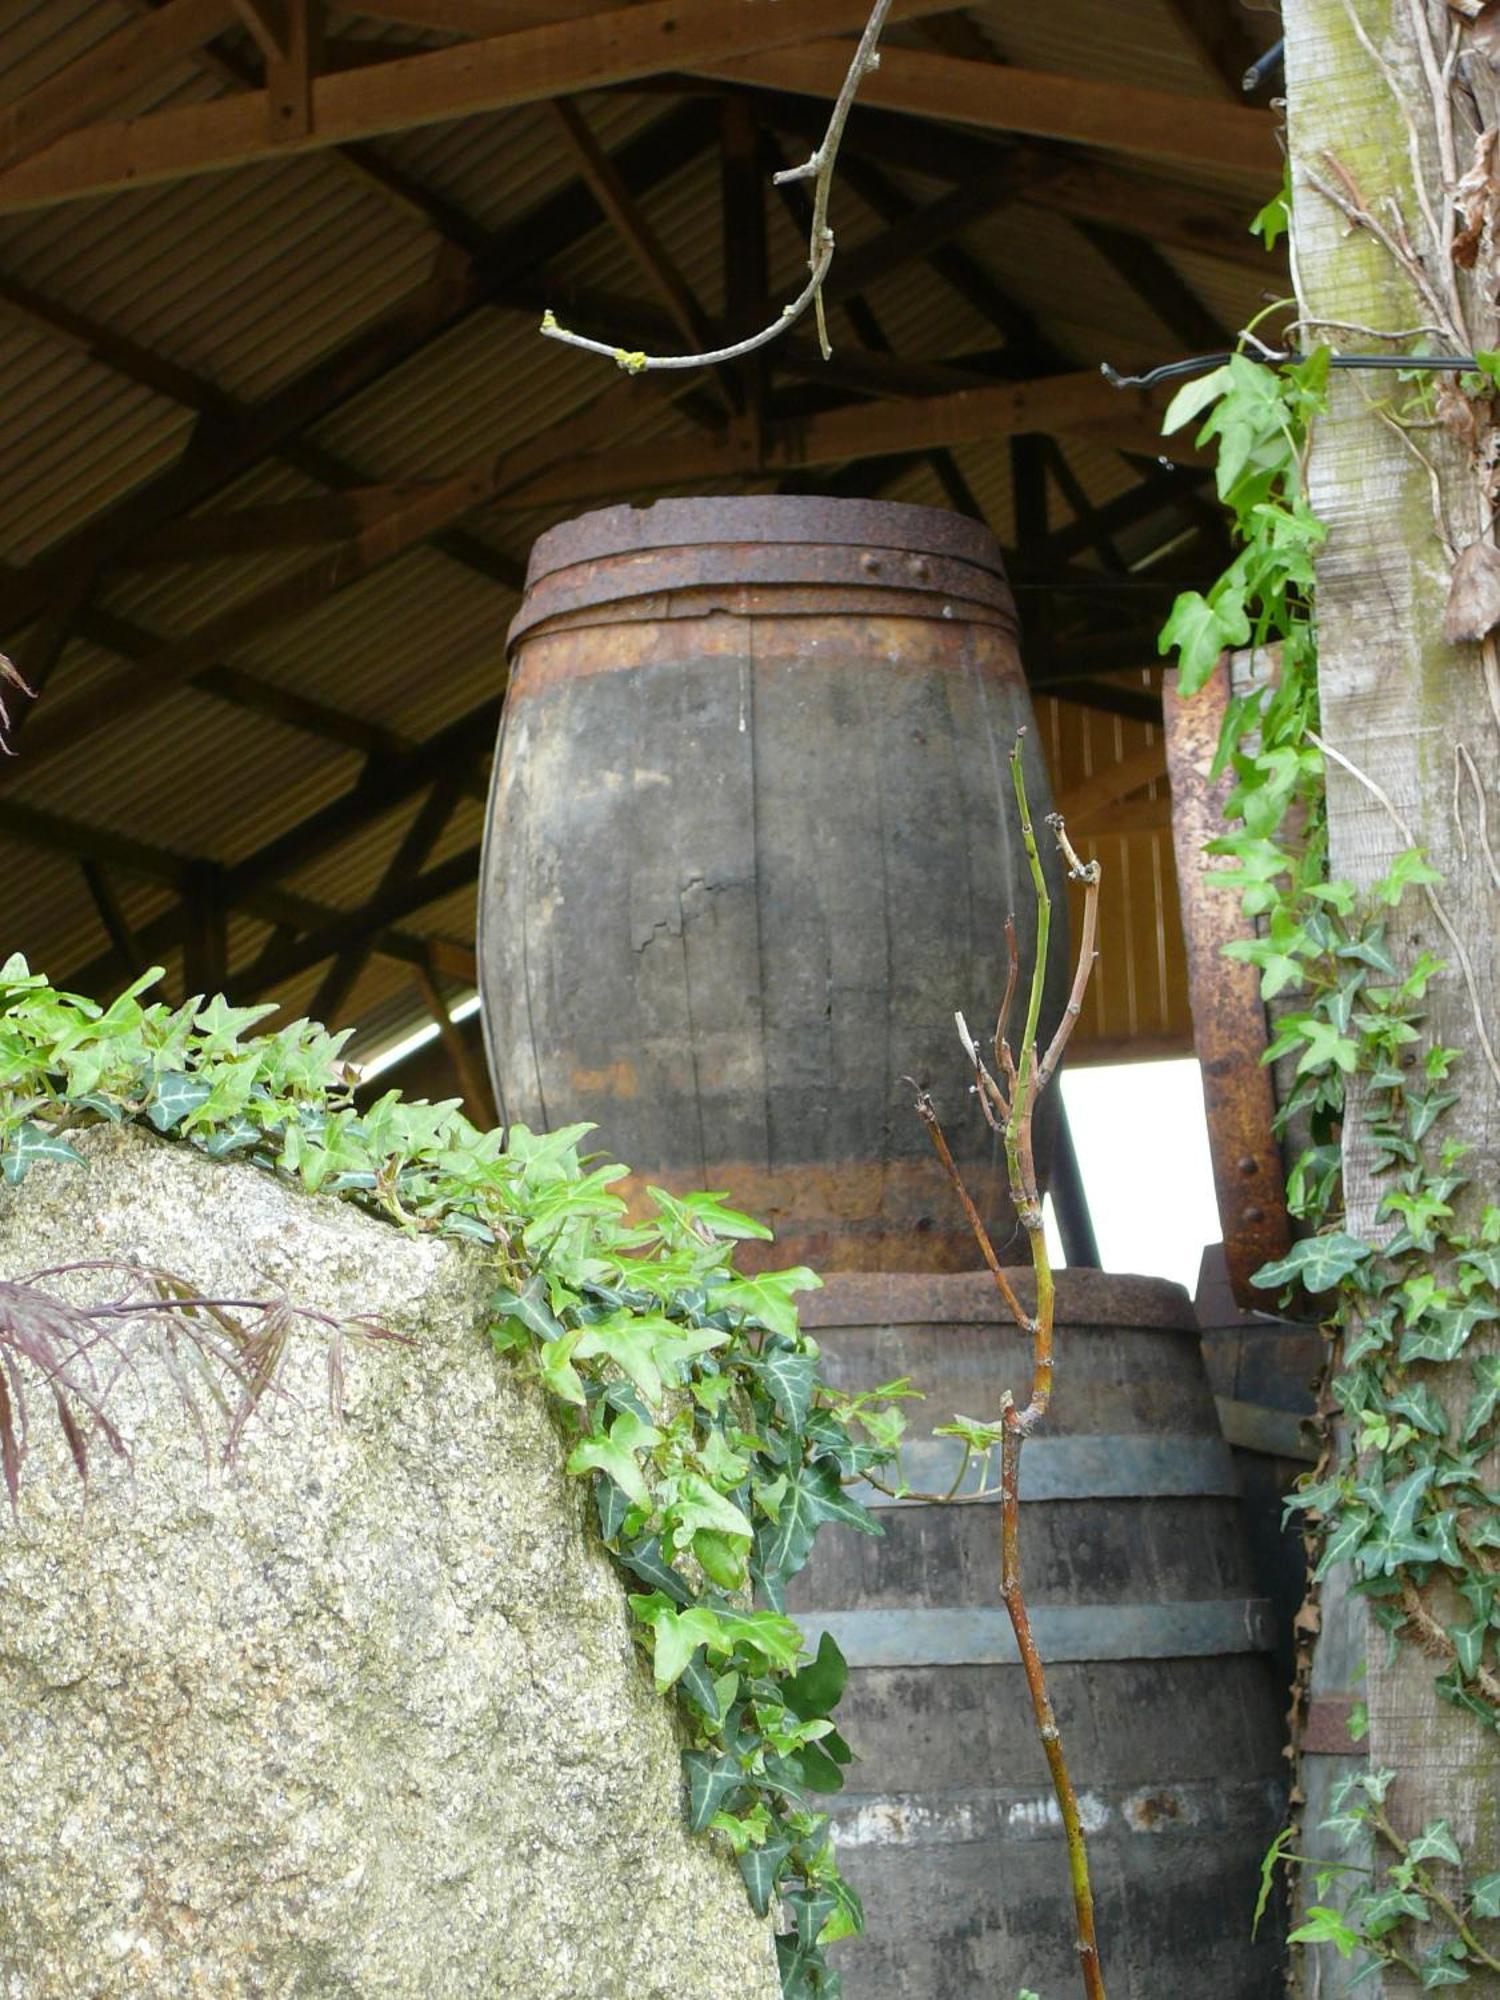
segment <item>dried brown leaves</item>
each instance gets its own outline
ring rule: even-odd
[[[227,1428],[221,1456],[232,1459],[247,1425],[268,1396],[274,1393],[291,1334],[308,1326],[326,1339],[330,1405],[341,1416],[347,1340],[413,1342],[367,1316],[337,1318],[278,1298],[267,1301],[209,1299],[169,1271],[108,1260],[90,1260],[35,1273],[27,1280],[0,1279],[0,1478],[15,1509],[29,1434],[29,1392],[43,1391],[64,1433],[76,1472],[86,1482],[91,1441],[128,1460],[130,1447],[105,1408],[113,1389],[150,1352],[164,1369],[209,1458],[213,1446],[206,1404]],[[102,1304],[75,1306],[41,1282],[91,1270],[113,1273],[124,1280],[120,1295]]]
[[[1472,543],[1462,550],[1454,567],[1443,617],[1443,636],[1450,644],[1479,643],[1500,623],[1500,549],[1486,539]]]

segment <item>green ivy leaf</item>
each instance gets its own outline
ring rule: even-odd
[[[1427,1824],[1410,1842],[1407,1851],[1407,1860],[1417,1862],[1433,1859],[1461,1868],[1463,1858],[1445,1818]]]
[[[1348,1960],[1363,1941],[1340,1912],[1328,1906],[1314,1905],[1308,1909],[1304,1922],[1295,1930],[1289,1933],[1289,1943],[1331,1944],[1337,1951],[1341,1959]]]
[[[517,1319],[524,1328],[538,1340],[544,1343],[558,1340],[565,1330],[548,1303],[546,1281],[540,1273],[528,1279],[519,1291],[504,1285],[498,1286],[492,1296],[491,1308],[498,1316]]]
[[[716,1813],[733,1805],[743,1795],[745,1774],[736,1759],[704,1750],[690,1750],[684,1753],[683,1762],[688,1788],[690,1830],[700,1833],[710,1824]]]
[[[34,1121],[28,1121],[21,1124],[10,1136],[0,1157],[0,1170],[9,1184],[18,1185],[33,1165],[45,1160],[64,1161],[82,1164],[83,1156],[67,1141]]]
[[[179,1071],[169,1071],[155,1080],[146,1103],[146,1114],[153,1126],[160,1132],[167,1133],[176,1129],[208,1103],[214,1088],[208,1078]]]
[[[1500,1870],[1477,1878],[1469,1886],[1470,1913],[1473,1917],[1486,1920],[1500,1918]]]
[[[1249,642],[1250,624],[1242,600],[1234,599],[1216,605],[1194,590],[1179,594],[1158,637],[1158,650],[1163,653],[1175,651],[1178,655],[1179,689],[1183,697],[1197,692],[1211,676],[1222,653]]]
[[[1336,1288],[1373,1254],[1371,1245],[1346,1231],[1339,1230],[1306,1239],[1294,1245],[1286,1257],[1263,1266],[1252,1275],[1251,1282],[1259,1288],[1267,1289],[1300,1282],[1309,1292],[1323,1292]]]
[[[765,1383],[775,1407],[798,1438],[804,1434],[817,1378],[817,1362],[811,1355],[791,1349],[778,1349],[761,1357],[743,1356],[740,1363],[747,1371]]]
[[[1367,1509],[1352,1507],[1335,1516],[1330,1524],[1314,1576],[1315,1581],[1321,1581],[1334,1566],[1351,1558],[1360,1547],[1369,1532],[1373,1518]]]
[[[1410,887],[1439,883],[1442,878],[1440,872],[1432,868],[1427,861],[1425,849],[1414,847],[1403,852],[1395,858],[1387,875],[1375,884],[1374,891],[1384,902],[1395,907]]]
[[[1471,1371],[1476,1384],[1476,1390],[1467,1408],[1460,1443],[1469,1445],[1478,1439],[1489,1424],[1500,1401],[1500,1355],[1475,1355],[1471,1360]]]
[[[661,1433],[653,1427],[642,1423],[629,1409],[617,1413],[606,1434],[585,1439],[576,1446],[567,1461],[567,1471],[578,1477],[591,1469],[606,1473],[634,1504],[648,1513],[652,1506],[652,1496],[636,1455],[661,1442]],[[747,1523],[746,1540],[750,1537]]]
[[[787,1707],[801,1719],[808,1720],[831,1715],[844,1693],[848,1675],[847,1663],[831,1633],[825,1630],[820,1636],[818,1652],[814,1659],[782,1683],[780,1692]]]
[[[757,1917],[767,1917],[779,1873],[790,1851],[790,1842],[786,1837],[777,1836],[766,1841],[763,1845],[748,1847],[735,1858]]]
[[[795,1468],[775,1522],[761,1524],[756,1531],[755,1544],[759,1566],[768,1578],[784,1579],[796,1573],[804,1566],[817,1530],[824,1522],[838,1522],[874,1536],[883,1531],[867,1510],[844,1491],[834,1468],[820,1461]]]
[[[1163,436],[1169,436],[1197,417],[1227,392],[1232,382],[1228,366],[1221,366],[1185,383],[1173,395],[1163,416],[1161,429]]]

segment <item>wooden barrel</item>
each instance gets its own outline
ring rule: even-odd
[[[666,1185],[720,1188],[778,1230],[771,1260],[841,1268],[964,1269],[976,1251],[912,1110],[911,1076],[928,1083],[976,1198],[1004,1239],[1012,1228],[1001,1153],[975,1110],[953,1020],[956,1008],[983,1034],[1006,983],[1005,920],[1012,911],[1029,964],[1034,906],[1007,765],[1016,729],[1031,716],[997,544],[981,525],[941,509],[776,495],[612,507],[550,531],[532,549],[525,602],[511,630],[512,673],[493,785],[480,892],[480,976],[490,1063],[504,1117],[541,1129],[590,1118],[607,1153]],[[1042,821],[1051,799],[1033,731],[1024,766],[1054,899],[1049,1023],[1066,997],[1066,921],[1061,869]]]
[[[1057,1394],[1045,1430],[1026,1445],[1022,1468],[1022,1575],[1090,1842],[1103,1962],[1111,2000],[1271,2000],[1283,1991],[1275,1921],[1250,1940],[1260,1858],[1281,1823],[1285,1800],[1281,1707],[1266,1656],[1270,1619],[1254,1588],[1231,1462],[1218,1428],[1187,1294],[1167,1281],[1068,1270],[1059,1274]],[[1071,1994],[1078,1986],[1069,1882],[1060,1824],[999,1588],[999,1505],[892,1504],[875,1495],[884,1537],[829,1532],[790,1595],[790,1607],[809,1630],[830,1629],[852,1665],[840,1725],[858,1755],[844,1792],[830,1801],[845,1871],[866,1896],[868,1935],[838,1951],[850,2000],[968,2000],[975,1994]],[[1026,1342],[1001,1320],[987,1275],[836,1277],[804,1306],[834,1379],[853,1389],[908,1373],[925,1392],[906,1457],[912,1486],[944,1486],[953,1442],[920,1435],[955,1414],[992,1418],[1003,1386],[1023,1396],[1029,1381]]]
[[[1290,1688],[1295,1670],[1294,1623],[1306,1593],[1308,1572],[1301,1516],[1285,1517],[1285,1504],[1295,1484],[1317,1460],[1318,1449],[1310,1423],[1316,1408],[1315,1384],[1325,1364],[1326,1344],[1320,1327],[1278,1317],[1270,1312],[1247,1313],[1235,1305],[1221,1243],[1203,1251],[1195,1302],[1205,1365],[1223,1433],[1235,1462],[1258,1591],[1272,1604],[1275,1632],[1273,1655],[1281,1685]]]

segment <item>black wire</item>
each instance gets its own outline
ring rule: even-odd
[[[1430,356],[1381,353],[1331,355],[1329,364],[1332,368],[1455,371],[1479,371],[1480,363],[1475,355]],[[1235,357],[1234,352],[1225,351],[1184,358],[1137,375],[1123,375],[1108,363],[1101,363],[1101,371],[1110,385],[1118,389],[1154,386],[1162,382],[1197,373],[1224,365]],[[1298,352],[1269,350],[1261,355],[1248,357],[1271,367],[1297,364],[1309,358]]]
[[[1270,78],[1283,63],[1286,43],[1283,38],[1278,40],[1259,57],[1244,73],[1241,88],[1248,93],[1254,91]]]

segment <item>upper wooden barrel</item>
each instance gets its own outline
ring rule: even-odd
[[[977,1200],[1005,1239],[1012,1226],[1001,1155],[973,1104],[953,1012],[985,1034],[1006,982],[1005,918],[1013,912],[1028,967],[1035,931],[1034,903],[1007,764],[1016,730],[1031,717],[999,548],[983,526],[942,509],[775,495],[612,507],[549,531],[533,547],[524,604],[510,632],[512,663],[482,868],[479,939],[487,1047],[503,1116],[538,1128],[591,1118],[603,1148],[648,1180],[722,1189],[778,1230],[770,1261],[810,1260],[832,1268],[967,1269],[977,1254],[912,1108],[912,1077],[928,1084]],[[1051,801],[1035,732],[1026,739],[1025,772],[1054,902],[1048,1020],[1066,997],[1066,918],[1061,869],[1042,821]]]

